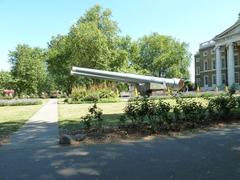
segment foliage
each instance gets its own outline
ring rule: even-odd
[[[230,113],[236,106],[237,105],[236,98],[232,96],[221,96],[214,98],[210,99],[208,106],[209,116],[212,119],[219,119],[217,120],[228,117]]]
[[[157,101],[151,100],[145,98],[141,100],[141,99],[133,101],[128,102],[128,103],[124,110],[126,117],[130,118],[134,124],[139,125],[137,126],[142,126],[145,120],[147,119],[152,129],[155,130],[170,123],[170,120],[169,113],[171,109],[171,105],[169,103],[161,101],[162,100]]]
[[[78,86],[73,88],[69,100],[67,100],[65,101],[72,104],[76,103],[91,102],[97,102],[95,101],[102,102],[116,102],[118,97],[117,93],[112,90],[109,88],[105,88],[101,86],[91,86],[91,88],[87,89],[88,88]]]
[[[11,74],[0,72],[0,89],[14,89],[19,97],[22,94],[42,96],[42,92],[49,94],[54,91],[60,90],[68,95],[76,92],[71,92],[74,87],[79,85],[84,86],[89,90],[89,86],[100,84],[105,84],[110,81],[91,78],[70,76],[70,71],[73,66],[78,66],[103,70],[127,72],[142,74],[151,74],[172,77],[176,77],[189,78],[188,68],[190,61],[190,56],[186,43],[178,41],[170,36],[164,36],[157,33],[142,37],[137,41],[133,40],[130,36],[121,36],[117,22],[113,20],[111,9],[103,9],[100,5],[96,5],[87,10],[85,14],[79,18],[77,22],[73,24],[67,34],[54,36],[48,44],[48,48],[45,50],[37,47],[35,48],[25,44],[19,44],[14,51],[9,52],[10,62],[12,66],[11,70]],[[98,95],[100,100],[114,99],[115,93],[105,91]],[[120,83],[110,82],[116,85],[120,90],[127,89],[126,83]],[[96,100],[96,96],[90,94],[83,98]],[[73,96],[72,102],[79,102],[79,96]]]
[[[198,101],[195,100],[197,99],[185,99],[179,98],[178,100],[177,98],[178,110],[178,111],[182,112],[183,120],[191,125],[200,124],[205,120],[206,116],[206,107],[203,106],[202,102]],[[175,112],[178,113],[177,111],[175,108]],[[175,115],[178,116],[178,115],[179,114]]]
[[[0,106],[22,106],[31,105],[35,105],[42,104],[42,101],[37,99],[13,99],[9,100],[5,99],[1,99],[3,100],[0,100]]]
[[[40,93],[40,88],[44,83],[46,73],[45,62],[45,51],[39,48],[32,48],[27,45],[23,44],[24,45],[18,45],[14,51],[10,51],[9,58],[10,56],[10,62],[12,65],[11,73],[16,82],[17,88],[16,86],[16,91],[19,95],[23,93],[30,94],[35,94]]]
[[[158,76],[169,77],[176,77],[189,78],[189,73],[187,69],[190,64],[190,55],[188,52],[188,47],[186,43],[177,41],[177,40],[169,36],[164,36],[157,33],[154,33],[147,36],[145,36],[139,40],[140,53],[140,57],[136,63],[143,69],[146,69],[149,73],[153,74],[157,73]]]
[[[237,96],[236,98],[235,96],[237,108],[239,108],[240,110],[240,96]]]
[[[196,127],[199,125],[205,125],[203,124],[214,122],[214,120],[226,120],[229,116],[233,110],[240,107],[240,98],[229,95],[222,95],[214,97],[209,97],[204,101],[200,101],[200,98],[188,98],[176,97],[175,102],[171,104],[161,99],[156,99],[136,98],[133,100],[129,101],[127,105],[124,110],[125,116],[129,119],[133,121],[131,122],[138,125],[149,124],[153,131],[158,131],[163,128],[168,129],[174,126]]]
[[[92,125],[93,122],[94,124],[94,121],[99,129],[100,127],[101,129],[103,120],[102,115],[102,109],[98,108],[96,103],[95,102],[93,106],[89,108],[88,112],[90,113],[85,116],[81,117],[81,119],[86,129],[89,129]]]
[[[79,100],[87,95],[87,91],[85,87],[73,87],[72,90],[71,97],[73,101],[79,101]]]
[[[190,63],[190,57],[186,43],[178,41],[171,37],[160,35],[156,33],[144,37],[137,41],[132,40],[131,36],[120,36],[120,30],[117,24],[117,22],[112,19],[112,14],[110,9],[104,9],[97,4],[85,12],[75,24],[71,26],[69,33],[65,35],[60,35],[53,37],[48,46],[48,57],[47,61],[49,74],[51,74],[58,88],[70,94],[73,87],[77,85],[84,85],[88,86],[109,81],[83,77],[78,78],[70,75],[69,73],[72,66],[78,66],[103,70],[127,72],[142,74],[148,74],[161,75],[169,77],[180,77],[189,78],[188,68]]]
[[[15,83],[13,78],[10,72],[4,71],[0,71],[0,89],[13,89],[14,87],[14,83]]]
[[[237,87],[237,83],[236,85],[235,83],[231,85],[228,92],[229,92],[230,95],[232,95],[236,93]]]

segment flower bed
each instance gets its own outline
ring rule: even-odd
[[[22,106],[31,105],[35,105],[42,104],[42,101],[38,99],[14,99],[6,100],[8,99],[4,99],[0,100],[0,106]]]

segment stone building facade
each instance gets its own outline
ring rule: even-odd
[[[240,12],[237,22],[227,29],[221,33],[217,35],[211,40],[200,44],[199,51],[195,55],[195,81],[196,85],[200,87],[203,90],[213,90],[217,87],[222,89],[226,86],[230,86],[234,84],[238,84],[239,86],[240,80]]]

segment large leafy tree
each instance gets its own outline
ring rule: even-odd
[[[100,81],[96,80],[94,81],[86,78],[82,78],[80,82],[78,78],[70,76],[70,72],[71,66],[77,66],[100,69],[107,70],[114,70],[116,71],[124,69],[128,66],[128,52],[122,48],[123,40],[118,36],[119,30],[116,22],[112,20],[112,15],[110,9],[102,9],[98,4],[88,10],[70,29],[70,31],[67,35],[54,37],[49,44],[48,59],[48,67],[49,71],[54,77],[59,87],[63,90],[70,92],[71,88],[77,83],[83,83],[87,84]]]
[[[70,58],[72,53],[71,46],[68,41],[68,36],[59,35],[55,37],[53,37],[48,46],[48,52],[47,61],[48,67],[49,77],[52,77],[52,79],[56,85],[58,90],[66,91],[66,92],[70,91],[72,87],[75,80],[74,76],[70,76],[70,71],[72,63]]]
[[[10,59],[9,60],[12,65],[12,67],[11,72],[13,77],[16,81],[17,89],[16,88],[17,93],[21,94],[24,93],[29,94],[33,94],[40,93],[42,87],[43,87],[46,75],[46,67],[45,62],[46,54],[44,50],[40,48],[32,48],[29,46],[25,44],[19,44],[14,51],[10,51],[9,55]]]
[[[189,76],[188,68],[190,64],[190,55],[188,51],[188,47],[186,43],[178,41],[170,36],[164,36],[157,33],[152,34],[139,39],[140,57],[135,63],[139,65],[143,69],[147,70],[151,74],[166,77],[175,77],[188,78]]]
[[[10,89],[15,88],[14,85],[14,81],[10,72],[6,71],[0,71],[0,90],[3,89]]]

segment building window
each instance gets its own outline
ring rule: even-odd
[[[196,62],[200,62],[200,58],[196,58]]]
[[[237,72],[235,72],[235,83],[239,83],[239,73]]]
[[[196,69],[196,75],[200,75],[200,66],[197,66]]]
[[[208,70],[208,61],[206,59],[204,62],[204,70]]]
[[[215,50],[213,48],[211,51],[211,54],[215,54]]]
[[[238,56],[236,55],[234,55],[234,62],[235,66],[239,65]]]
[[[206,52],[205,50],[203,53],[203,56],[207,56],[208,54],[207,50]]]
[[[226,68],[226,62],[224,57],[222,57],[221,60],[222,64],[222,68]]]
[[[212,85],[216,85],[216,75],[214,73],[212,76]]]
[[[204,78],[204,86],[207,87],[208,87],[208,75],[205,75]]]
[[[215,70],[216,68],[216,60],[214,58],[212,61],[212,69]]]
[[[222,84],[226,84],[226,74],[222,74]]]

